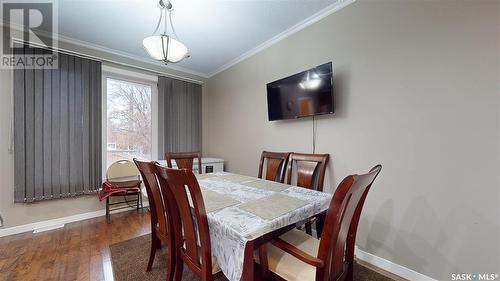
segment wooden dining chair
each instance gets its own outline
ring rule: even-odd
[[[202,175],[202,170],[201,153],[199,152],[166,152],[165,154],[165,158],[167,163],[167,167],[172,168],[172,163],[174,160],[176,164],[178,169],[182,169],[193,170],[193,167],[194,159],[197,158],[198,164],[198,173]]]
[[[211,244],[208,225],[207,216],[201,191],[196,178],[191,170],[183,169],[173,169],[164,167],[156,165],[160,183],[162,190],[168,190],[167,196],[170,198],[168,203],[172,203],[170,209],[173,219],[176,255],[176,264],[174,276],[174,281],[179,281],[182,279],[183,267],[185,263],[202,281],[209,281],[217,279],[223,276],[222,272],[211,252]]]
[[[297,229],[293,229],[266,246],[261,247],[255,257],[262,267],[271,271],[276,279],[328,281],[333,280],[353,280],[354,250],[357,229],[362,209],[367,195],[373,182],[381,170],[381,165],[377,165],[364,175],[352,175],[345,178],[339,185],[334,194],[327,213],[322,235],[319,240]]]
[[[327,165],[329,161],[329,154],[312,154],[296,153],[294,152],[290,154],[286,171],[287,177],[286,183],[289,184],[323,192],[324,181]],[[321,233],[323,221],[323,215],[320,215],[305,223],[305,230],[307,234],[312,235],[312,223],[316,221],[316,228],[318,235]],[[292,182],[292,174],[296,174],[295,182]]]
[[[161,248],[162,242],[167,248],[167,276],[166,280],[173,280],[175,264],[174,247],[174,243],[172,219],[166,204],[165,196],[161,191],[159,183],[156,174],[156,166],[154,161],[140,161],[134,158],[134,161],[141,174],[148,197],[151,217],[151,246],[149,260],[147,266],[146,271],[150,271],[152,267],[156,254],[156,250]]]
[[[324,181],[326,170],[327,165],[329,160],[329,154],[312,154],[296,153],[294,152],[290,154],[286,170],[287,178],[287,184],[292,184],[292,175],[295,167],[296,167],[296,183],[293,184],[298,186],[319,191],[323,191]]]
[[[286,152],[273,152],[263,151],[260,158],[259,167],[258,177],[263,178],[264,163],[265,165],[265,179],[278,182],[283,183],[285,178],[285,170],[287,166],[288,160],[290,153]]]

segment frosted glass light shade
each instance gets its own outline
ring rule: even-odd
[[[186,46],[182,43],[178,41],[173,38],[166,35],[149,36],[143,40],[143,47],[153,59],[166,62],[173,62],[171,63],[179,62],[187,56],[188,50]]]

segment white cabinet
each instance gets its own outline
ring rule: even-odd
[[[201,162],[202,162],[202,174],[216,172],[220,172],[224,171],[224,161],[223,159],[215,158],[202,158]],[[197,171],[198,164],[197,166],[197,161],[195,158],[194,165]]]
[[[222,159],[216,158],[202,157],[201,161],[202,163],[202,173],[205,174],[205,173],[220,172],[224,171],[224,160]],[[195,158],[193,162],[193,170],[194,172],[198,172],[198,160]],[[159,163],[166,166],[166,161],[164,160],[158,160]],[[175,167],[176,169],[176,164],[174,160],[172,164],[172,165],[174,169]]]

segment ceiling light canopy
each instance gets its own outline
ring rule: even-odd
[[[172,8],[172,4],[167,0],[160,0],[159,3],[160,12],[160,17],[152,36],[146,37],[143,41],[143,46],[146,51],[153,59],[167,63],[176,63],[189,56],[187,47],[177,39],[178,37],[175,32],[173,25],[171,16]],[[158,30],[163,18],[164,22],[164,32],[159,35],[154,35]],[[168,23],[169,21],[173,35],[168,35],[167,32]]]

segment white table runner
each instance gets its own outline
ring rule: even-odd
[[[215,177],[199,177],[199,183],[202,189],[222,194],[227,198],[231,198],[239,203],[215,210],[207,214],[212,248],[212,254],[216,259],[226,277],[231,281],[239,281],[242,274],[246,242],[257,238],[265,234],[308,218],[327,210],[333,195],[295,186],[291,186],[279,192],[268,189],[249,186],[243,184],[249,181],[255,181],[255,178],[222,172],[223,173],[214,173]],[[239,207],[243,203],[261,199],[265,201],[265,197],[281,195],[290,196],[294,206],[290,208],[281,214],[276,215],[262,215],[273,219],[266,219]],[[209,201],[208,197],[203,199]],[[294,201],[293,198],[299,199]]]
[[[259,180],[254,180],[242,183],[244,185],[252,187],[271,191],[280,192],[285,190],[289,188],[290,186],[291,185],[284,184],[282,183],[265,180],[257,179]]]
[[[240,204],[238,207],[261,218],[268,220],[272,220],[288,213],[306,205],[307,205],[307,202],[286,195],[281,193],[276,193],[269,196],[264,197],[259,199]]]

